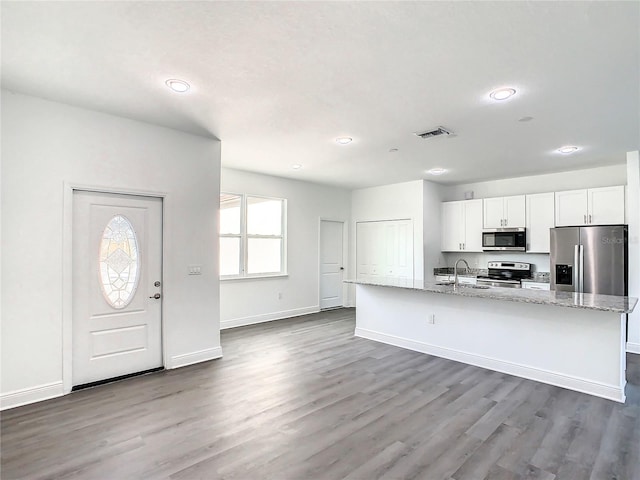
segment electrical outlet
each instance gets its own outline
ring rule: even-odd
[[[435,314],[429,314],[427,321],[428,324],[435,324]]]

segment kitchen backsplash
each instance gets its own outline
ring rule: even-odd
[[[448,252],[442,254],[442,263],[437,266],[442,267],[453,267],[457,259],[462,258],[466,260],[472,269],[486,269],[488,262],[493,261],[523,262],[532,264],[532,268],[533,272],[549,272],[550,268],[550,255],[546,254],[505,252],[487,252],[467,253],[463,252],[455,253]]]
[[[489,274],[487,269],[479,269],[473,268],[467,269],[462,267],[458,269],[458,273],[462,275],[485,275]],[[532,277],[533,280],[543,283],[549,283],[550,279],[550,272],[533,272]],[[434,275],[454,275],[454,267],[438,267],[434,269]]]

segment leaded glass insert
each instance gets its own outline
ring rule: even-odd
[[[101,287],[105,300],[115,309],[125,308],[133,298],[138,284],[140,268],[137,237],[130,221],[124,215],[115,215],[108,223],[102,235],[99,256],[99,271]]]

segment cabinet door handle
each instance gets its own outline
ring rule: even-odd
[[[505,222],[504,225],[507,226],[508,226],[508,219],[505,219],[504,222]]]
[[[593,223],[592,222],[592,216],[590,213],[588,216],[589,224]]]
[[[587,218],[586,213],[585,215],[583,215],[585,225],[587,222]]]

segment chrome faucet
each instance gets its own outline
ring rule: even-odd
[[[470,269],[468,262],[465,259],[461,258],[456,261],[456,262],[454,266],[454,286],[458,286],[459,282],[458,277],[458,264],[461,260],[465,265],[468,272]]]

